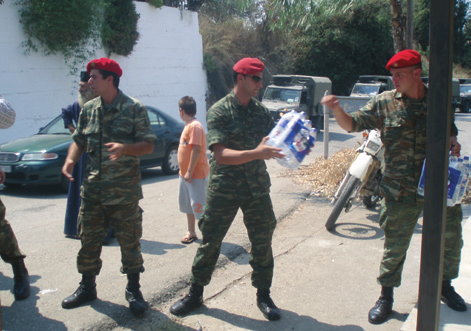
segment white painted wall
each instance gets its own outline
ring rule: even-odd
[[[195,98],[198,110],[197,118],[205,125],[206,105],[205,101],[206,87],[206,74],[202,67],[203,60],[202,39],[199,33],[197,13],[168,7],[157,9],[143,2],[135,2],[137,10],[141,15],[138,23],[139,39],[132,54],[127,57],[112,54],[111,57],[119,63],[123,70],[123,75],[120,80],[120,88],[123,92],[140,100],[144,103],[158,108],[178,119],[178,100],[185,95],[190,95]],[[53,55],[45,56],[41,53],[32,53],[26,56],[20,43],[26,39],[19,21],[18,7],[14,4],[14,0],[5,0],[0,9],[0,94],[11,103],[16,111],[16,122],[10,129],[0,130],[0,143],[37,133],[38,129],[60,114],[62,108],[77,100],[78,78],[70,75],[61,55]],[[105,50],[96,50],[96,58],[105,57]]]

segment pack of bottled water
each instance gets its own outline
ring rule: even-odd
[[[453,206],[461,202],[466,192],[467,187],[469,179],[470,169],[469,157],[465,155],[463,159],[455,156],[450,156],[449,162],[448,173],[447,201],[447,206]],[[418,194],[424,196],[425,176],[425,171],[426,163],[424,159],[424,163],[418,187]]]
[[[275,158],[280,165],[294,170],[297,169],[310,149],[314,145],[317,133],[316,129],[312,127],[311,121],[307,120],[304,112],[299,113],[294,110],[281,117],[281,118],[272,130],[269,135],[268,145],[275,147],[280,148],[285,156],[283,159]]]

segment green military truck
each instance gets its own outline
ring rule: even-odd
[[[469,112],[471,104],[471,79],[459,79],[460,84],[459,87],[459,96],[457,104],[457,106],[460,110],[460,112],[467,113]]]
[[[452,78],[452,108],[454,112],[458,107],[463,113],[463,108],[466,107],[461,104],[460,91],[460,80],[456,78]],[[422,77],[422,80],[427,87],[428,87],[429,82],[429,78],[427,77]],[[469,103],[465,101],[463,102],[468,105],[468,111],[469,109]],[[471,80],[470,82],[470,88],[471,86]]]
[[[358,80],[353,87],[350,94],[351,97],[370,97],[380,94],[385,91],[394,89],[394,85],[392,80],[392,76],[385,76],[365,75],[361,75]]]
[[[392,81],[392,76],[368,75],[360,75],[359,78],[353,87],[349,96],[338,96],[339,103],[342,108],[347,112],[351,112],[356,111],[366,105],[368,101],[370,101],[372,97],[381,93],[385,91],[394,89],[394,85]]]
[[[323,108],[320,102],[322,98],[326,93],[331,95],[332,87],[332,83],[330,79],[326,77],[321,77],[297,75],[274,75],[271,82],[267,87],[262,98],[262,102],[270,111],[275,121],[278,121],[284,114],[293,110],[300,112],[302,111],[306,113],[311,121],[313,126],[319,130],[323,128]]]

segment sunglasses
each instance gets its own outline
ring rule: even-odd
[[[254,76],[244,75],[245,77],[249,77],[256,83],[258,83],[262,81],[262,78],[258,76]]]

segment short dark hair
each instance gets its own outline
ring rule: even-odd
[[[239,74],[240,76],[240,73],[238,73],[235,71],[233,71],[233,77],[232,75],[233,81],[234,82],[232,83],[237,84],[237,78]]]
[[[420,62],[412,67],[414,67],[414,71],[415,69],[419,69],[423,70],[422,66],[422,62]]]
[[[114,85],[116,89],[118,89],[120,80],[120,77],[116,73],[109,71],[101,69],[98,69],[98,70],[102,76],[103,79],[105,79],[110,76],[114,77],[113,78],[113,85]]]
[[[196,103],[193,97],[189,96],[184,96],[179,100],[178,105],[187,115],[192,116],[196,115],[197,110],[196,105]]]

